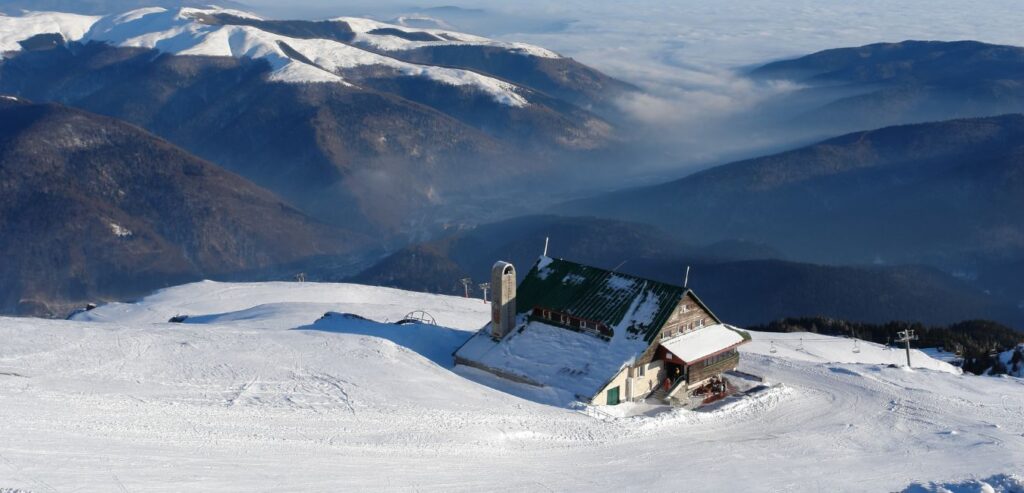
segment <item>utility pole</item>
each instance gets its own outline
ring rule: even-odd
[[[919,339],[912,329],[906,329],[908,330],[898,332],[897,334],[898,340],[897,338],[896,342],[905,342],[907,362],[908,368],[912,367],[911,366],[910,349],[910,341]]]
[[[490,288],[490,283],[480,283],[479,286],[483,293],[483,300],[486,304],[488,301],[487,295]]]
[[[472,283],[472,279],[467,277],[460,280],[464,287],[464,293],[465,291],[464,297],[469,298],[469,290],[470,286]]]

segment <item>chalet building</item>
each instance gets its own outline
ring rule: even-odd
[[[481,369],[510,380],[548,388],[593,405],[613,405],[626,401],[653,400],[686,406],[702,402],[705,394],[722,389],[721,375],[739,365],[737,347],[746,341],[739,331],[722,323],[690,289],[542,256],[517,287],[514,265],[498,261],[492,269],[492,320],[454,353],[455,363]]]

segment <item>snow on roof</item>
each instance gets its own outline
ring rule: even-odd
[[[633,336],[650,342],[687,292],[684,288],[564,260],[541,257],[536,264],[527,274],[517,290],[517,309],[520,314],[527,313],[535,307],[541,307],[587,320],[603,323],[617,332],[626,332]]]
[[[608,341],[593,336],[532,320],[497,342],[490,337],[490,324],[472,337],[457,353],[458,357],[547,386],[567,391],[573,395],[588,398],[592,396],[627,363],[633,360],[647,348],[648,344],[641,339],[631,338],[618,334]]]
[[[661,345],[678,358],[688,363],[694,362],[742,343],[744,339],[739,333],[722,324],[717,324],[692,331],[688,333],[662,341]]]
[[[576,396],[589,399],[626,364],[635,361],[649,346],[648,331],[658,329],[683,296],[684,289],[561,260],[542,257],[517,289],[518,327],[498,342],[491,339],[489,323],[456,352],[457,357],[543,385],[567,391]],[[535,304],[589,320],[605,323],[612,331],[611,339],[606,339],[527,318]]]

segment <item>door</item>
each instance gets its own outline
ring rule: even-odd
[[[619,387],[617,386],[607,391],[607,405],[616,405],[620,403],[619,394]]]

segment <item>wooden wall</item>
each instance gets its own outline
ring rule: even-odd
[[[689,291],[684,297],[677,306],[662,328],[659,339],[688,332],[704,326],[713,325],[720,322],[714,316],[702,307]]]

